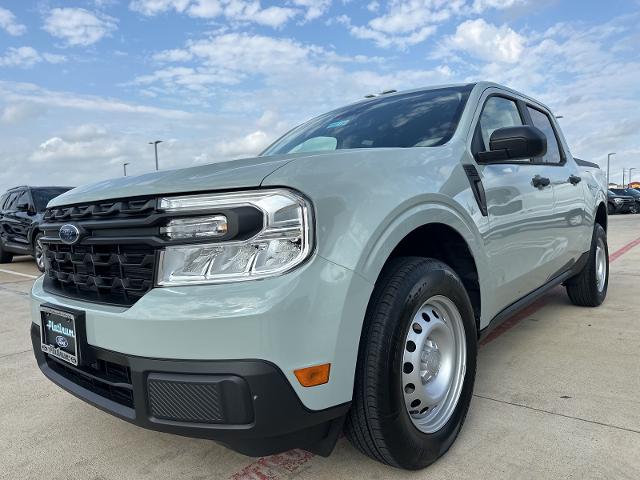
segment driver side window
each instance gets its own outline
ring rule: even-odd
[[[489,150],[489,142],[491,134],[496,130],[500,128],[524,125],[515,101],[509,99],[504,97],[492,96],[485,103],[479,122],[480,131],[483,143],[483,150]]]

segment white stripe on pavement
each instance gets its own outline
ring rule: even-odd
[[[7,273],[28,278],[35,279],[39,278],[39,276],[35,275],[27,274],[19,272],[11,271],[13,270],[1,269],[0,267],[0,272]]]

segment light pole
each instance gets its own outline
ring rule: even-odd
[[[617,154],[614,152],[610,152],[612,153],[608,153],[607,158],[607,188],[609,187],[610,179],[610,160],[611,156]]]
[[[155,161],[156,171],[159,170],[158,157],[158,144],[163,142],[161,141],[163,140],[155,140],[157,141],[149,142],[150,145],[154,145],[155,155]]]
[[[632,167],[628,169],[629,174],[628,179],[628,184],[626,188],[631,184],[632,180],[631,174],[632,170],[638,169],[636,167]]]
[[[123,163],[124,176],[126,177],[127,175],[127,165],[129,165],[129,162],[125,162],[127,163]]]
[[[626,169],[624,168],[623,167],[622,176],[622,188],[624,188],[625,182],[625,173]]]

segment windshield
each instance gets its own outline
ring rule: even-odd
[[[441,145],[447,142],[454,133],[472,87],[468,85],[463,87],[450,87],[379,97],[342,108],[317,117],[289,132],[264,151],[264,156],[301,152],[336,150],[340,149],[405,147],[428,147]]]
[[[46,188],[42,189],[32,189],[32,195],[37,211],[41,211],[45,209],[49,201],[59,195],[71,189],[69,188]]]

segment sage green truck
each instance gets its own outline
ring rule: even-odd
[[[472,399],[478,343],[491,329],[557,285],[564,284],[573,304],[593,308],[603,303],[608,286],[607,199],[603,176],[597,165],[574,160],[553,113],[540,102],[500,85],[483,82],[381,94],[321,115],[288,132],[257,157],[103,181],[74,189],[50,201],[41,227],[46,272],[33,285],[31,335],[37,364],[48,379],[90,404],[141,427],[188,436],[211,439],[247,455],[260,456],[298,448],[329,456],[342,430],[359,450],[384,464],[407,469],[422,469],[444,454],[458,436]]]

